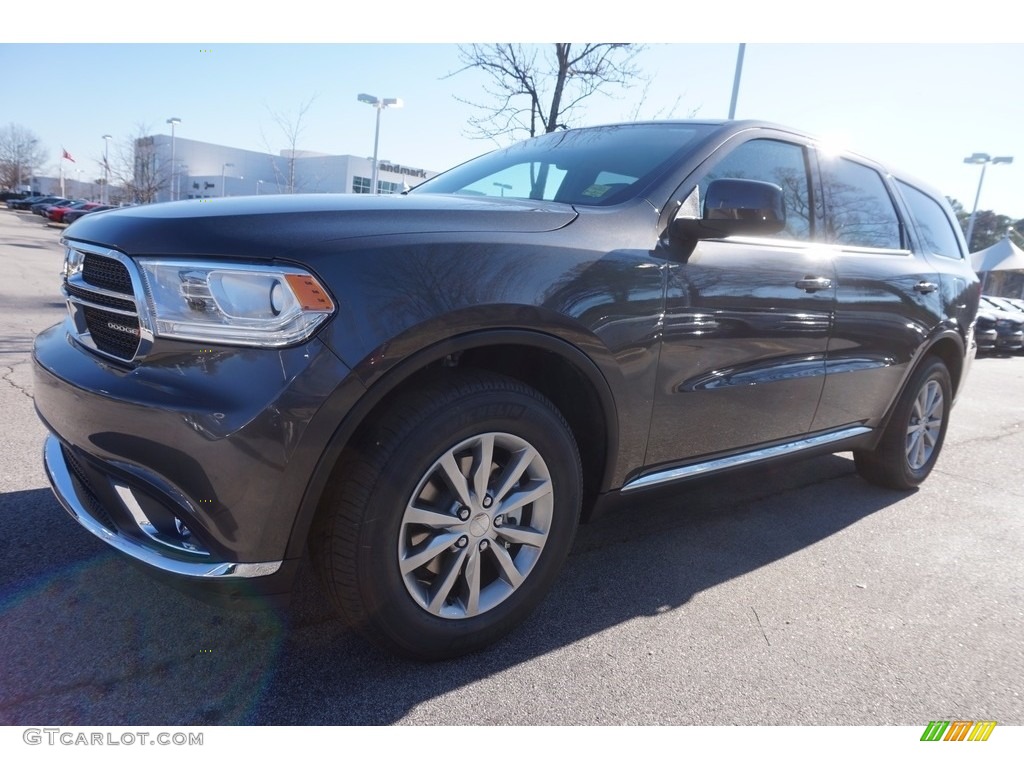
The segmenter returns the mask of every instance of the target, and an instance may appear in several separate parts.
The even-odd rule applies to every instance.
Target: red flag
[[[71,155],[66,149],[62,148],[63,158],[66,159],[70,160],[72,162],[76,162],[74,158]]]

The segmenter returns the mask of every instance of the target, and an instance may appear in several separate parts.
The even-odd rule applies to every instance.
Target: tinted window
[[[911,211],[927,247],[932,253],[955,258],[962,258],[959,242],[956,235],[956,231],[942,206],[932,198],[913,187],[901,182],[897,182],[901,192]]]
[[[585,205],[608,205],[628,199],[632,193],[672,164],[679,162],[693,143],[707,134],[714,127],[700,124],[637,124],[554,132],[475,159],[419,185],[413,193],[453,194],[550,200]]]
[[[840,158],[824,158],[822,164],[823,191],[827,207],[826,225],[829,241],[840,245],[889,249],[898,249],[902,247],[900,223],[891,199],[883,181],[879,174],[871,168],[852,161]]]
[[[699,184],[702,195],[711,180],[726,178],[746,179],[770,182],[782,187],[786,208],[786,228],[774,237],[802,240],[811,240],[813,236],[810,190],[804,149],[798,145],[772,140],[754,140],[741,145],[716,164]],[[701,211],[705,201],[701,197]]]

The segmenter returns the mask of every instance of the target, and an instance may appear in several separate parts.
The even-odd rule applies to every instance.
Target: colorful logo
[[[930,721],[921,737],[920,741],[987,741],[997,723],[996,721]]]

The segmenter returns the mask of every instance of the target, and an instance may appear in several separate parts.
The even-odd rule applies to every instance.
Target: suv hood
[[[379,196],[323,194],[315,195],[280,195],[184,201],[140,206],[95,213],[81,218],[68,228],[64,236],[113,248],[129,255],[221,256],[255,258],[283,257],[300,243],[304,245],[368,237],[379,239],[393,235],[493,232],[529,233],[551,231],[569,224],[578,215],[571,205],[539,201],[435,195]]]

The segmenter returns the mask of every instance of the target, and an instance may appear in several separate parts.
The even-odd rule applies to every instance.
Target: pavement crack
[[[941,475],[977,485],[979,486],[986,487],[991,485],[991,480],[987,479],[982,479],[958,472],[944,470],[936,468],[932,472],[937,475]],[[1011,496],[1024,498],[1024,494],[1013,490],[1011,488],[1001,487],[999,491]]]
[[[990,435],[986,435],[969,438],[957,441],[955,445],[959,447],[982,443],[994,443],[1005,439],[1014,437],[1020,434],[1021,428],[1021,423],[1015,423],[1006,427],[1005,426],[1003,431]]]
[[[752,605],[751,608],[757,622],[758,626],[761,631],[766,643],[770,648],[771,644],[764,629],[756,610]]]
[[[3,366],[6,371],[1,378],[18,391],[31,400],[33,398],[32,394],[28,390],[17,383],[10,378],[14,372],[14,368],[11,366]]]

